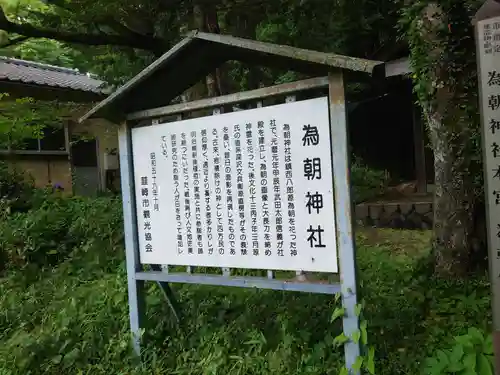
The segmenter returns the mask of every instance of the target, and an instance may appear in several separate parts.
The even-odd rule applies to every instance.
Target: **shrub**
[[[80,197],[66,197],[56,194],[38,191],[33,196],[32,208],[28,212],[22,213],[14,213],[0,223],[0,247],[3,251],[4,263],[4,268],[24,268],[29,265],[39,267],[58,264],[74,251],[85,250],[97,243],[103,246],[111,247],[120,242],[123,236],[122,225],[121,206],[118,199],[108,198],[93,199]]]
[[[11,212],[26,211],[30,205],[30,200],[34,190],[33,184],[31,181],[27,181],[24,175],[19,171],[9,167],[5,162],[0,162],[0,219]]]
[[[384,192],[388,185],[389,179],[389,175],[387,171],[379,170],[371,168],[361,159],[358,157],[354,157],[351,166],[351,175],[352,199],[355,204],[377,196]]]

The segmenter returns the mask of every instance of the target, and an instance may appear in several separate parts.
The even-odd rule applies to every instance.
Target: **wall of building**
[[[23,171],[27,179],[32,179],[34,182],[36,187],[43,188],[49,186],[59,185],[63,188],[65,192],[72,192],[72,181],[71,170],[69,162],[67,159],[58,159],[50,160],[29,158],[31,159],[20,159],[13,161],[9,161],[8,164],[19,170]]]
[[[92,119],[81,124],[74,122],[71,126],[70,133],[76,136],[83,136],[97,139],[97,165],[99,177],[99,185],[100,189],[104,189],[110,185],[109,181],[107,182],[106,169],[112,168],[117,168],[117,166],[109,165],[109,158],[106,158],[106,154],[114,153],[118,153],[118,126],[104,119]]]
[[[70,124],[70,132],[77,136],[83,136],[96,139],[96,151],[97,155],[96,176],[95,178],[91,176],[90,181],[97,180],[97,183],[92,183],[90,187],[77,186],[72,185],[80,183],[72,178],[79,175],[89,176],[93,173],[88,166],[80,167],[79,174],[75,172],[75,168],[67,156],[27,155],[17,155],[14,160],[7,161],[8,164],[24,173],[27,179],[33,181],[36,187],[42,188],[58,184],[63,188],[65,192],[74,193],[88,194],[92,195],[98,191],[107,188],[116,188],[119,184],[119,178],[118,165],[109,165],[109,157],[106,161],[106,153],[118,152],[118,143],[117,126],[105,120],[99,119],[92,119],[80,125],[75,121]],[[96,159],[91,156],[86,154],[80,155],[80,159]],[[106,172],[106,168],[112,168],[116,169],[112,173]],[[80,181],[81,185],[89,182],[87,181]],[[95,190],[92,194],[91,190]]]

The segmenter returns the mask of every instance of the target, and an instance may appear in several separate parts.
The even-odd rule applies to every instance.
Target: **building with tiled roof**
[[[17,168],[24,171],[27,176],[31,176],[37,187],[57,186],[67,192],[72,192],[76,194],[91,195],[100,190],[111,189],[117,185],[118,173],[116,150],[118,146],[115,125],[103,119],[96,119],[79,124],[71,119],[82,114],[72,113],[68,118],[62,119],[54,118],[54,124],[64,124],[45,127],[43,131],[44,135],[41,139],[27,139],[24,147],[18,150],[10,149],[4,150],[0,149],[0,158],[15,164]],[[9,94],[1,100],[7,101],[17,98],[29,97],[38,100],[56,100],[62,102],[77,102],[83,105],[81,110],[95,102],[104,99],[109,92],[105,82],[88,74],[81,73],[76,70],[35,62],[0,56],[0,94]],[[86,141],[78,141],[83,135]]]
[[[81,73],[76,70],[35,62],[0,56],[0,92],[7,92],[12,95],[20,97],[30,97],[38,99],[86,102],[100,100],[108,93],[107,86],[104,81],[98,79],[88,74]]]

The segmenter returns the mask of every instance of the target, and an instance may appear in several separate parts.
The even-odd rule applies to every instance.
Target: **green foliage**
[[[10,146],[14,149],[23,149],[26,139],[40,139],[42,136],[43,129],[49,126],[61,127],[63,118],[68,116],[74,111],[78,110],[82,104],[72,103],[64,103],[56,101],[41,101],[30,98],[23,98],[13,99],[9,98],[9,94],[0,94],[0,149],[6,149]]]
[[[463,375],[494,375],[493,362],[493,353],[492,334],[487,335],[475,328],[469,328],[467,334],[455,337],[453,346],[449,349],[436,351],[435,355],[426,360],[424,373],[430,375],[436,375],[453,373]]]
[[[366,0],[341,1],[330,3],[307,1],[292,1],[283,1],[284,4],[271,6],[267,16],[262,20],[257,29],[258,39],[282,44],[286,44],[315,50],[339,53],[352,56],[374,58],[377,52],[389,45],[397,42],[395,33],[389,32],[397,21],[399,17],[398,13],[400,3],[392,1]]]
[[[352,160],[351,167],[351,171],[352,198],[355,203],[358,203],[377,196],[383,193],[388,186],[389,178],[388,172],[371,168],[364,163],[361,159],[356,157]]]
[[[155,55],[144,51],[127,49],[111,46],[102,46],[98,48],[85,46],[79,46],[74,48],[82,55],[73,65],[83,71],[86,69],[97,75],[108,84],[118,86],[125,83],[132,78],[155,60]],[[88,56],[94,56],[90,61]]]
[[[361,353],[357,358],[353,366],[353,370],[357,371],[364,370],[369,374],[375,374],[375,346],[368,346],[367,320],[362,315],[362,304],[357,304],[355,310],[355,314],[359,320],[359,329],[352,333],[350,337],[346,336],[344,332],[336,336],[333,342],[335,348],[339,346],[348,344],[350,341],[360,345]],[[334,322],[338,319],[345,316],[346,312],[344,307],[340,306],[335,308],[330,321]],[[350,374],[348,369],[345,365],[341,370],[341,374]],[[340,294],[337,294],[337,300],[341,300]]]
[[[100,1],[81,0],[77,1],[4,0],[0,3],[7,18],[12,22],[31,26],[36,32],[27,32],[28,36],[49,36],[59,41],[53,42],[42,38],[39,45],[36,40],[6,47],[9,55],[23,58],[36,56],[38,61],[61,64],[74,67],[97,74],[110,83],[122,83],[148,64],[180,39],[184,31],[193,27],[193,7],[204,3],[180,1],[171,3],[153,0],[136,0],[125,3],[114,0]],[[241,1],[237,0],[220,0],[209,2],[216,6],[222,33],[249,36],[255,35],[258,39],[313,49],[384,60],[384,56],[376,56],[397,41],[392,29],[398,18],[399,2],[371,0],[340,1],[331,3],[297,0],[284,0],[269,2],[258,0]],[[5,42],[14,40],[19,36],[11,32],[2,36]],[[270,80],[277,78],[275,71]],[[240,85],[240,76],[235,84]]]
[[[341,345],[348,339],[362,343],[364,350],[356,363],[367,373],[390,374],[419,374],[425,359],[434,353],[453,337],[467,331],[467,327],[488,324],[489,285],[481,278],[467,284],[426,280],[417,274],[419,259],[427,255],[428,234],[408,231],[362,231],[357,235],[360,293],[364,300],[354,311],[360,316],[360,330],[348,338],[341,335],[341,319],[345,312],[339,305],[340,299],[321,295],[186,285],[174,285],[183,313],[181,326],[177,328],[160,291],[154,283],[147,284],[147,301],[144,361],[139,366],[130,355],[126,283],[120,203],[114,199],[104,197],[95,199],[66,198],[56,194],[36,193],[31,211],[8,216],[0,225],[0,248],[9,248],[9,267],[0,284],[0,373],[13,374],[168,374],[189,375],[198,374],[259,375],[342,374],[343,356]],[[18,246],[20,257],[13,260],[14,243],[24,239],[32,246]]]
[[[60,42],[49,39],[29,39],[22,43],[13,45],[8,47],[0,48],[0,52],[3,56],[37,62],[61,67],[72,68],[81,68],[83,64],[79,63],[81,60],[86,58],[82,53]]]
[[[29,208],[31,203],[29,202],[33,195],[33,186],[31,182],[26,180],[25,176],[20,172],[14,169],[8,167],[6,163],[0,161],[0,219],[5,217],[13,212],[23,211]]]
[[[152,61],[154,56],[167,50],[178,37],[179,26],[176,15],[177,9],[173,10],[160,2],[131,1],[125,4],[114,1],[59,1],[21,0],[2,0],[0,3],[6,16],[10,21],[21,24],[27,24],[43,32],[49,30],[49,38],[54,34],[54,39],[41,38],[39,33],[35,38],[19,42],[14,42],[21,36],[14,33],[3,33],[2,38],[4,48],[0,48],[3,55],[42,62],[77,69],[99,75],[102,79],[111,84],[120,84],[131,78]],[[158,44],[153,48],[145,43],[132,43],[144,34],[151,35],[158,32],[158,37],[165,38],[164,45]],[[127,39],[135,46],[144,46],[144,50],[133,49],[126,44]],[[109,39],[111,42],[95,43],[95,38]],[[125,41],[119,45],[113,44],[117,40]],[[143,36],[143,40],[152,40],[152,37]],[[76,39],[78,43],[71,43]],[[176,33],[171,35],[173,29]],[[59,41],[56,35],[60,35]]]
[[[400,41],[397,34],[392,31],[399,18],[400,1],[360,0],[329,2],[287,0],[280,3],[270,1],[268,12],[264,14],[249,7],[250,17],[259,19],[256,31],[256,39],[277,44],[284,44],[314,50],[384,61],[394,58],[388,51],[400,49]],[[277,72],[264,69],[266,79],[276,83],[281,83],[304,78],[294,72]],[[356,77],[356,84],[366,86],[370,81],[360,77]],[[349,93],[353,85],[349,84],[347,88]]]
[[[121,236],[121,207],[118,201],[107,198],[103,198],[92,200],[76,197],[69,198],[49,192],[39,191],[31,198],[32,208],[27,212],[13,213],[8,219],[0,222],[0,246],[7,269],[20,269],[28,267],[40,267],[58,264],[73,253],[76,248],[80,250],[88,248],[96,243],[102,244],[115,243]]]

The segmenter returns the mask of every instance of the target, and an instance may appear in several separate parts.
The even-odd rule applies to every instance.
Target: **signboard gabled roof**
[[[235,60],[254,65],[282,68],[313,75],[324,75],[335,68],[371,74],[384,66],[382,62],[303,49],[284,45],[279,45],[225,35],[216,34],[193,31],[166,53],[82,117],[80,122],[90,117],[123,118],[126,113],[162,106],[167,104],[190,87],[198,82],[220,65],[229,60]]]
[[[500,16],[500,1],[498,0],[487,0],[478,10],[474,16],[474,17],[471,23],[475,25],[478,22],[487,19],[495,17]]]

